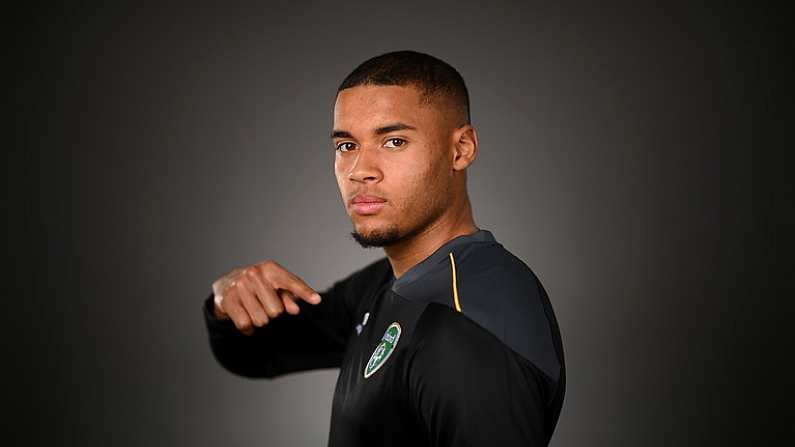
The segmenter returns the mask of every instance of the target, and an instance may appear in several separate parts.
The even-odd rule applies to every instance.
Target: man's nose
[[[364,147],[358,151],[355,160],[348,174],[348,180],[363,182],[370,181],[379,181],[382,177],[382,173],[378,165],[378,157],[377,148],[372,148]]]

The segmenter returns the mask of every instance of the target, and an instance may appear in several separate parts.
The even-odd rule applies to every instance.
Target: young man
[[[387,256],[344,278],[319,295],[297,276],[271,260],[234,270],[213,283],[213,293],[205,301],[204,312],[213,354],[226,369],[244,376],[270,378],[292,372],[329,367],[341,367],[333,401],[329,446],[357,446],[548,445],[560,412],[565,386],[563,353],[558,326],[544,288],[530,269],[495,240],[492,233],[475,225],[466,187],[466,169],[477,158],[478,136],[470,123],[468,94],[462,77],[453,67],[430,55],[407,50],[380,55],[362,63],[343,82],[337,91],[332,138],[336,152],[335,173],[344,205],[353,223],[353,238],[364,247],[382,246]]]

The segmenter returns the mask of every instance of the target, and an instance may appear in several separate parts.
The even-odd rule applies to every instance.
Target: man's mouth
[[[354,212],[360,215],[370,215],[375,214],[383,208],[386,200],[378,196],[364,195],[356,195],[351,201],[351,206]]]
[[[374,203],[385,202],[386,200],[382,198],[377,196],[360,194],[354,197],[351,201],[351,203]]]

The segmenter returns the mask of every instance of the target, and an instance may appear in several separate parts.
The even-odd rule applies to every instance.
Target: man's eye
[[[392,142],[393,142],[393,143],[392,145],[387,144],[386,147],[390,147],[393,148],[398,147],[403,145],[407,142],[406,141],[400,138],[391,138],[387,140],[387,143]],[[396,145],[394,142],[399,142]]]
[[[353,143],[349,142],[345,142],[341,143],[336,146],[336,150],[340,151],[341,152],[346,152],[351,148],[345,146],[348,145],[353,145]]]

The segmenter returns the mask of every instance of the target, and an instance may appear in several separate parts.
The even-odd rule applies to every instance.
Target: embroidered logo
[[[365,312],[363,320],[361,324],[357,324],[355,328],[356,330],[357,335],[361,334],[363,328],[367,323],[369,316],[369,312]]]
[[[394,350],[401,333],[401,325],[397,322],[392,322],[386,330],[380,342],[371,356],[366,366],[364,373],[364,378],[368,378],[384,364]]]

